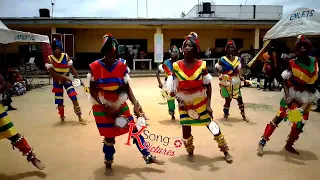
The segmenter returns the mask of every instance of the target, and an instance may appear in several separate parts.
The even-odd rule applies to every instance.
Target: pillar
[[[154,62],[157,63],[162,63],[163,61],[164,56],[163,45],[164,42],[163,38],[164,38],[162,32],[162,27],[160,26],[156,26],[156,32],[154,38]],[[159,34],[162,34],[162,35],[159,36]],[[156,35],[157,33],[157,37]]]
[[[51,27],[51,34],[55,34],[56,32],[56,27]]]
[[[253,46],[254,50],[254,54],[255,54],[259,51],[260,45],[259,46],[260,40],[260,29],[256,28],[255,30],[254,37],[254,48]]]

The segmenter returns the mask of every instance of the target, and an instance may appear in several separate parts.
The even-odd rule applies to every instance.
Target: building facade
[[[257,51],[261,48],[263,36],[271,27],[277,23],[278,19],[269,19],[247,18],[245,17],[236,19],[227,17],[227,18],[208,17],[204,18],[196,18],[192,16],[194,7],[184,18],[168,19],[124,19],[116,18],[112,19],[98,18],[45,18],[41,17],[27,18],[0,18],[3,23],[11,29],[47,35],[52,38],[64,39],[65,48],[70,57],[76,57],[76,66],[79,68],[87,68],[89,63],[101,57],[100,50],[102,42],[102,36],[108,33],[112,33],[117,39],[120,45],[119,48],[122,56],[126,58],[129,50],[138,49],[147,53],[147,58],[153,59],[154,47],[154,33],[162,33],[164,38],[163,47],[166,59],[168,56],[168,51],[171,45],[181,46],[184,39],[191,31],[198,33],[203,57],[205,50],[209,47],[218,53],[212,55],[219,57],[227,41],[233,39],[240,51],[246,51],[253,50]],[[10,44],[6,49],[8,54],[19,59],[18,55],[14,56],[14,54],[19,54],[20,44]],[[4,51],[1,47],[0,51]]]

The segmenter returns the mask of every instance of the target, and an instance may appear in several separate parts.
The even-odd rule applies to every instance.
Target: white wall
[[[215,14],[212,14],[212,16],[208,15],[202,15],[202,17],[226,18],[245,19],[254,19],[254,6],[252,5],[246,5],[248,6],[240,5],[212,5],[211,7],[211,11],[215,11]],[[282,18],[283,10],[283,6],[276,6],[262,5],[258,5],[257,4],[256,9],[255,19],[264,19],[275,20],[279,20]],[[186,18],[197,18],[199,17],[198,12],[198,8],[199,6],[199,11],[202,11],[202,5],[196,5],[183,17]]]

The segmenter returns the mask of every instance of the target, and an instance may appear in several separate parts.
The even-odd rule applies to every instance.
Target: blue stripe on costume
[[[63,102],[63,99],[55,99],[55,104],[63,104],[64,100]]]
[[[55,96],[58,96],[63,97],[63,92],[58,92],[60,93],[55,93]]]
[[[230,64],[222,57],[220,61],[222,65],[223,68],[222,69],[223,72],[233,70],[231,71],[236,72],[236,70],[237,69],[233,68],[234,67]]]
[[[63,87],[63,85],[58,83],[54,81],[53,83],[53,87],[56,88],[62,89]]]
[[[168,67],[171,72],[173,71],[173,65],[170,60],[170,59],[167,60],[163,63]]]
[[[111,72],[114,70],[118,63],[118,61],[117,61],[113,64],[111,68],[108,68],[102,60],[101,59],[97,61],[108,71]]]
[[[118,78],[100,78],[96,81],[98,85],[99,84],[107,84],[105,85],[112,83],[118,83],[120,85],[124,85],[124,79]]]
[[[180,118],[185,118],[190,116],[187,114],[182,114],[181,113]],[[202,116],[207,114],[207,110],[204,111],[199,114],[201,116]]]
[[[8,115],[7,112],[4,112],[0,114],[0,119],[6,117]]]

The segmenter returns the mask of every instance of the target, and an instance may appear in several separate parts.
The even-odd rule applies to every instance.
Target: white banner
[[[163,61],[163,34],[156,34],[158,33],[154,34],[154,62],[158,63],[162,63]]]
[[[275,39],[287,37],[296,37],[299,35],[320,35],[320,11],[315,9],[305,8],[298,8],[288,15],[287,17],[283,18],[275,25],[268,31],[264,37],[265,41],[267,39]]]

